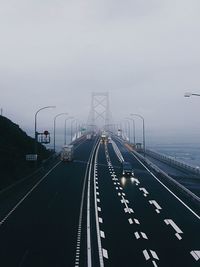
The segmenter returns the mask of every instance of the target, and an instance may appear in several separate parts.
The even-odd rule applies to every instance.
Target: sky
[[[200,81],[200,18],[199,14],[200,6],[199,0],[92,0],[0,0],[0,108],[3,108],[3,115],[15,122],[24,130],[30,134],[34,133],[34,114],[41,107],[55,104],[56,108],[43,111],[38,114],[38,129],[42,131],[47,129],[52,132],[54,115],[65,112],[83,122],[87,121],[90,109],[92,92],[108,92],[112,116],[115,122],[119,122],[132,113],[138,113],[145,118],[146,137],[148,142],[200,142],[200,97],[185,98],[184,93],[188,91],[195,93],[200,93],[199,79]],[[138,142],[141,137],[141,120],[135,118],[138,138]],[[63,132],[64,117],[60,116],[57,121],[58,131]]]

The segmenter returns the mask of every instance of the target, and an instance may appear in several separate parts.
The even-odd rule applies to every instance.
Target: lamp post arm
[[[68,113],[61,113],[57,114],[54,118],[54,153],[55,151],[55,145],[56,139],[55,141],[56,129],[56,121],[57,117],[61,116],[62,115],[68,115]]]

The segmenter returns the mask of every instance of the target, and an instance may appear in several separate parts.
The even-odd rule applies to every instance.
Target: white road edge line
[[[105,235],[103,231],[100,231],[100,227],[99,225],[100,221],[102,222],[104,221],[99,220],[98,211],[101,211],[101,208],[99,207],[97,207],[97,194],[95,194],[95,193],[97,189],[95,182],[94,183],[94,201],[95,211],[96,225],[97,239],[98,247],[99,257],[100,267],[104,267],[104,262],[103,257],[108,258],[108,255],[107,250],[102,249],[101,238],[105,238]],[[97,162],[97,157],[100,145],[100,143],[99,142],[97,149],[96,150],[95,157],[94,161],[96,165]],[[95,173],[94,175],[94,182],[95,180]],[[95,172],[95,167],[94,169],[94,174]]]
[[[200,216],[197,214],[186,204],[174,193],[163,183],[145,166],[137,156],[136,156],[132,153],[131,153],[141,164],[158,182],[169,192],[183,205],[194,215],[199,219],[200,219]]]
[[[61,163],[60,161],[52,168],[37,182],[25,195],[10,211],[0,222],[0,226],[2,226],[2,225],[8,218],[20,205],[32,192],[49,174]]]

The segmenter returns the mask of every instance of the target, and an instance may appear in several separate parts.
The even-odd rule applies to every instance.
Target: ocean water
[[[148,148],[171,157],[185,163],[195,167],[200,167],[200,143],[189,143],[185,144],[181,143],[175,143],[173,144],[158,144],[150,146],[148,146]]]

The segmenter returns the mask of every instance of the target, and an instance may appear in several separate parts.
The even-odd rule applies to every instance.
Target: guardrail
[[[200,169],[198,168],[196,168],[185,163],[172,158],[165,155],[149,149],[146,150],[146,155],[147,155],[160,161],[166,163],[171,166],[176,168],[180,170],[186,171],[192,174],[194,174],[200,176]]]
[[[142,161],[148,165],[150,167],[157,173],[162,175],[162,177],[166,178],[168,182],[172,185],[178,190],[182,192],[182,193],[188,197],[199,207],[200,207],[200,198],[193,193],[188,189],[175,180],[165,172],[162,170],[157,166],[149,160],[148,159],[143,157],[142,155],[135,151],[134,150],[133,154],[138,157]]]
[[[183,196],[185,196],[191,200],[195,204],[198,209],[200,208],[200,198],[193,193],[188,189],[175,180],[165,172],[162,170],[160,168],[145,157],[136,151],[128,144],[122,140],[118,138],[118,142],[119,140],[127,149],[129,151],[135,156],[137,157],[145,164],[159,175],[160,175],[175,188],[180,192],[181,192]]]

